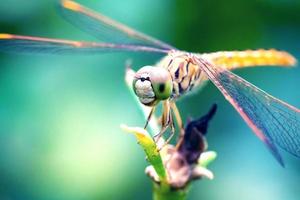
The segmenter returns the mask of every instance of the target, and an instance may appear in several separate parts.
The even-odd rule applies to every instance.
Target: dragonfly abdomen
[[[173,87],[172,98],[177,98],[187,93],[200,85],[205,81],[203,80],[207,80],[206,76],[203,74],[199,67],[196,63],[194,59],[194,55],[189,53],[183,52],[172,52],[162,60],[158,65],[160,67],[165,67],[170,72],[172,79],[173,83]]]
[[[206,59],[211,61],[214,65],[225,68],[229,70],[236,69],[234,68],[239,68],[253,66],[292,66],[296,64],[296,60],[293,56],[288,53],[284,51],[280,51],[273,49],[267,50],[262,49],[258,50],[235,51],[222,51],[213,53],[203,54],[201,56]]]

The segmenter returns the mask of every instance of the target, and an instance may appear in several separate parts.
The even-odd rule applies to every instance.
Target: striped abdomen
[[[296,60],[293,56],[288,53],[284,51],[278,51],[273,49],[267,50],[259,49],[261,50],[232,51],[222,51],[213,53],[201,54],[201,58],[202,57],[210,61],[217,66],[223,67],[230,70],[238,68],[253,66],[292,66],[296,64]]]

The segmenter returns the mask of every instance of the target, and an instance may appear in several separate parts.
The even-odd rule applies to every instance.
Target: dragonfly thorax
[[[165,68],[149,66],[145,66],[136,72],[133,82],[133,89],[135,93],[138,97],[141,103],[147,106],[155,106],[159,101],[169,99],[172,93],[172,79],[170,73]]]
[[[157,65],[166,69],[167,69],[172,78],[173,84],[173,89],[171,97],[174,99],[176,99],[183,95],[189,93],[193,89],[202,85],[206,79],[206,78],[199,67],[197,61],[198,55],[186,52],[178,51],[171,51],[168,55],[161,60]]]

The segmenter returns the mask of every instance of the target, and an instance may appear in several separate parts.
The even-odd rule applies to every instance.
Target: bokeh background
[[[126,59],[131,58],[135,68],[156,62],[158,57],[140,54],[111,54],[87,56],[51,56],[17,55],[0,53],[0,200],[52,200],[151,199],[151,182],[144,174],[144,169],[147,165],[143,152],[137,144],[133,136],[126,134],[120,130],[119,125],[123,123],[136,126],[143,126],[144,122],[143,116],[124,83],[124,64]],[[300,2],[296,0],[226,0],[154,0],[150,1],[140,0],[80,0],[79,2],[144,32],[167,42],[181,49],[197,52],[207,52],[223,50],[236,50],[266,48],[285,49],[300,59]],[[214,101],[220,106],[216,116],[210,125],[208,136],[209,148],[218,152],[218,159],[210,166],[216,175],[214,181],[202,180],[194,183],[189,198],[213,200],[227,199],[260,200],[296,200],[300,198],[300,160],[282,151],[287,167],[282,169],[265,147],[254,135],[244,122],[214,86],[210,83],[200,92],[184,99],[178,103],[184,119],[190,116],[196,117],[205,113]],[[1,0],[0,9],[0,32],[82,40],[94,40],[94,38],[77,29],[63,20],[55,11],[56,0]],[[236,70],[239,75],[265,90],[297,107],[300,107],[300,69],[263,68]]]

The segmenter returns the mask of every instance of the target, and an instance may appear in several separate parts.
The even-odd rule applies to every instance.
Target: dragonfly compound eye
[[[153,67],[149,66],[144,66],[146,67],[141,68],[135,75],[133,82],[133,89],[135,93],[138,97],[141,103],[148,106],[153,106],[158,103],[156,97],[156,96],[152,87],[150,76],[151,72]]]
[[[139,98],[140,102],[148,106],[153,106],[157,104],[160,100],[165,100],[169,98],[171,96],[172,92],[172,79],[170,74],[168,70],[164,68],[158,67],[146,66],[139,69],[135,75],[135,77],[133,83],[133,88],[135,93]]]

